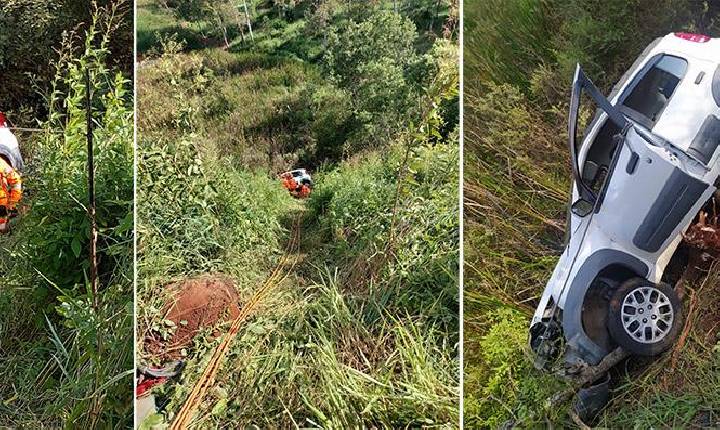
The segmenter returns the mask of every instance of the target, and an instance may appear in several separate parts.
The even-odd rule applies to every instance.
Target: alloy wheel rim
[[[624,297],[621,312],[622,325],[625,331],[633,340],[645,344],[652,344],[662,341],[671,330],[674,318],[674,310],[669,298],[659,289],[647,286],[643,286],[634,289]]]

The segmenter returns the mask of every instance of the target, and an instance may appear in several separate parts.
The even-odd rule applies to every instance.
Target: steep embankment
[[[277,233],[278,243],[283,243],[291,220],[301,218],[299,247],[289,257],[295,264],[283,265],[286,253],[240,263],[220,257],[213,271],[233,274],[240,309],[249,312],[233,331],[236,335],[218,362],[213,382],[197,403],[196,424],[254,423],[260,425],[299,422],[307,425],[350,426],[362,422],[453,423],[457,408],[456,373],[452,370],[457,340],[457,174],[451,174],[458,160],[457,146],[413,150],[412,164],[417,167],[401,196],[401,206],[394,212],[397,165],[404,154],[399,147],[387,161],[372,153],[333,172],[316,176],[317,188],[306,203],[292,200],[275,181],[267,190],[256,189],[255,199],[264,192],[281,193],[285,210],[276,214],[279,225],[286,227]],[[226,338],[215,338],[218,332],[209,327],[188,344],[183,358],[189,362],[179,383],[173,382],[165,392],[170,402],[164,407],[170,421],[199,381],[219,343]],[[172,340],[173,331],[157,312],[164,308],[163,282],[193,275],[178,273],[172,277],[162,276],[142,284],[142,299],[150,297],[151,306],[142,305],[141,339],[166,331]],[[393,213],[397,222],[396,252],[386,247]],[[224,246],[224,252],[235,252],[244,247],[236,240]],[[145,342],[140,347],[143,359],[152,362],[157,355],[144,349]],[[256,301],[251,299],[267,284],[273,288]],[[283,277],[273,277],[270,268],[280,266]],[[140,273],[147,274],[149,267],[160,269],[156,259]],[[218,329],[221,334],[228,331],[227,324]],[[245,222],[233,227],[244,230]],[[247,251],[258,252],[257,244]]]
[[[718,8],[687,1],[598,2],[581,0],[567,0],[541,3],[521,0],[465,3],[465,155],[464,185],[465,193],[465,346],[465,425],[494,429],[511,419],[528,427],[547,425],[547,419],[561,426],[574,426],[564,407],[547,410],[544,401],[562,385],[555,377],[535,371],[526,350],[528,322],[563,246],[563,232],[570,173],[566,148],[566,117],[570,78],[578,61],[605,93],[653,38],[684,29],[717,35]],[[637,428],[715,425],[718,418],[718,351],[716,302],[717,267],[698,283],[690,285],[684,308],[690,314],[683,339],[674,350],[653,361],[632,359],[613,373],[612,401],[596,424],[613,428]]]
[[[174,296],[165,285],[211,275],[228,281],[237,296],[238,311],[218,316],[176,354],[188,362],[182,376],[154,392],[163,410],[145,423],[182,421],[197,426],[320,426],[331,427],[431,425],[456,426],[458,405],[458,222],[457,55],[452,43],[427,34],[419,37],[410,19],[379,7],[361,11],[349,6],[331,9],[324,3],[299,2],[291,11],[279,11],[260,1],[254,43],[232,39],[230,49],[198,48],[182,31],[154,46],[165,53],[143,62],[139,80],[139,232],[138,338],[141,363],[159,363],[166,357],[156,345],[171,344],[195,321],[168,321],[166,311]],[[295,200],[282,189],[275,174],[294,167],[309,167],[316,185],[308,200]],[[324,36],[330,53],[338,54],[331,60],[320,54]],[[286,248],[299,231],[297,247],[288,254]]]

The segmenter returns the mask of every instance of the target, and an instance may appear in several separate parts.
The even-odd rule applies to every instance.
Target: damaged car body
[[[694,34],[674,33],[658,39],[647,48],[606,98],[593,84],[578,64],[573,81],[568,128],[573,180],[568,212],[566,245],[542,296],[531,323],[529,340],[537,368],[547,369],[561,357],[567,374],[584,367],[596,365],[618,345],[631,354],[653,356],[673,345],[683,324],[682,304],[675,290],[663,280],[663,275],[685,232],[705,203],[711,199],[718,186],[720,129],[720,40]],[[581,139],[577,138],[582,93],[589,97],[598,109]]]

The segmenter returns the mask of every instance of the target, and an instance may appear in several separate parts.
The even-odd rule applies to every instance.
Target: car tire
[[[670,285],[663,283],[656,284],[641,278],[633,278],[623,283],[613,295],[610,301],[608,312],[608,329],[613,340],[620,346],[631,354],[645,356],[653,356],[659,354],[669,348],[678,338],[683,322],[683,312],[682,305],[675,291]]]

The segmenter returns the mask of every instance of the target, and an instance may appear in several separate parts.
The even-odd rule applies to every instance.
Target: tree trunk
[[[434,15],[431,19],[429,27],[429,31],[432,32],[433,30],[434,24],[437,19],[438,19],[439,15],[439,9],[441,1],[442,0],[437,0],[435,6],[435,11]]]
[[[223,23],[222,28],[223,36],[226,50],[227,49],[228,51],[230,47],[228,39],[227,30],[227,28]]]
[[[248,27],[250,35],[252,41],[254,41],[254,37],[252,29],[251,22],[247,6],[247,4],[246,0],[243,0],[243,4],[246,20]]]
[[[217,25],[222,32],[226,50],[227,48],[228,50],[230,46],[229,44],[227,32],[227,27],[221,15],[219,10],[215,9],[214,9]]]

